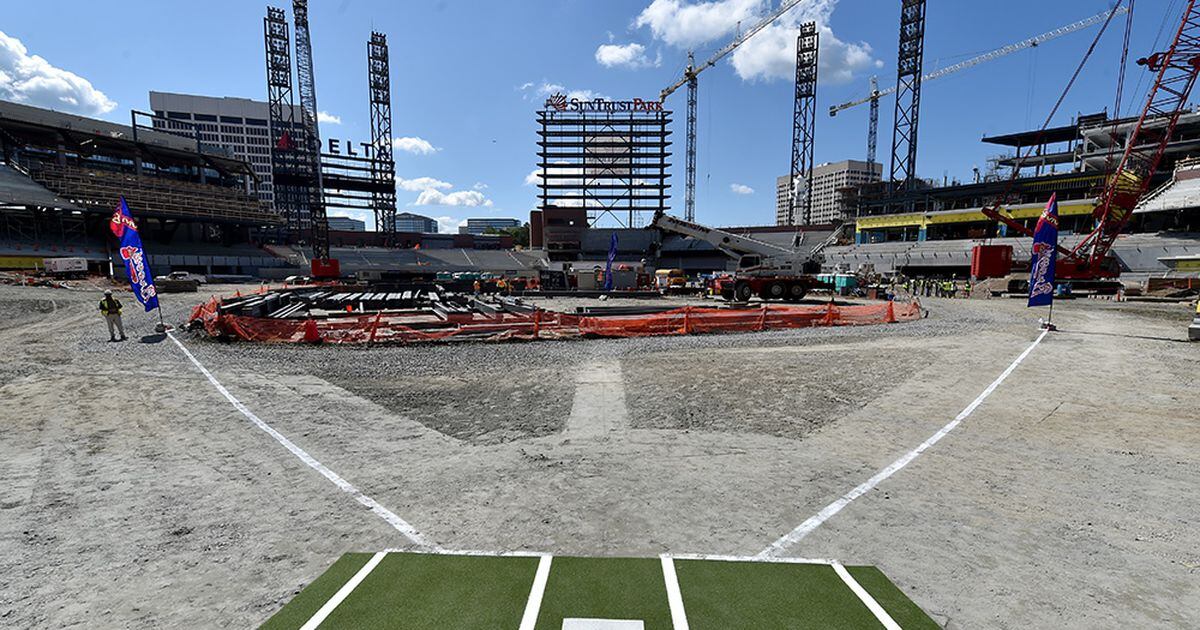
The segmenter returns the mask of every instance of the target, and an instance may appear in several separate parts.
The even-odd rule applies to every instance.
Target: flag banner
[[[119,253],[125,264],[133,294],[148,312],[159,306],[156,290],[137,227],[130,214],[126,201],[122,197],[110,221],[110,228],[114,235],[120,239]]]
[[[612,291],[614,287],[614,279],[612,273],[612,266],[616,256],[617,250],[618,238],[615,230],[611,236],[604,277],[604,291]]]
[[[1057,252],[1058,228],[1058,207],[1055,193],[1051,197],[1039,219],[1035,229],[1029,283],[1029,307],[1050,305],[1053,301],[1055,286],[1055,267]]]

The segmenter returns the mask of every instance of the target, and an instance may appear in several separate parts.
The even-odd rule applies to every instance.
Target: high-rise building
[[[342,231],[365,232],[366,225],[365,221],[348,217],[338,216],[327,216],[327,221],[329,230]]]
[[[466,226],[459,226],[459,234],[483,235],[488,229],[503,230],[520,227],[522,224],[520,220],[511,218],[468,218]]]
[[[198,129],[201,143],[231,149],[235,158],[250,163],[259,183],[253,191],[261,201],[273,204],[269,111],[267,102],[235,97],[213,97],[151,91],[149,97],[151,110],[166,121],[154,120],[154,126],[174,133],[191,132],[193,124]],[[295,106],[296,120],[301,118],[300,108]],[[172,121],[181,121],[176,125],[172,125]]]
[[[825,224],[846,219],[842,214],[839,198],[839,189],[879,181],[882,176],[882,164],[855,160],[844,160],[839,162],[819,164],[813,170],[811,217],[810,224]],[[776,225],[788,225],[790,205],[790,193],[789,176],[777,177],[776,202]],[[803,216],[795,216],[795,223],[803,223]]]
[[[435,219],[425,216],[407,212],[403,212],[396,215],[395,223],[397,232],[430,233],[439,233],[438,223]]]

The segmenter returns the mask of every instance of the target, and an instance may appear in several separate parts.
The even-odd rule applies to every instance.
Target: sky
[[[537,204],[535,114],[551,91],[611,99],[654,98],[681,75],[689,49],[702,61],[776,5],[779,0],[431,0],[416,2],[369,2],[365,0],[311,0],[310,12],[321,135],[362,142],[368,139],[366,43],[373,29],[389,38],[399,209],[437,218],[447,232],[469,217],[527,217]],[[41,0],[6,4],[0,26],[0,98],[129,124],[130,109],[147,110],[149,90],[266,99],[262,22],[267,3],[250,0],[207,0],[203,2]],[[791,146],[795,35],[804,20],[819,22],[821,39],[815,155],[817,163],[865,158],[868,110],[865,105],[829,117],[828,106],[867,95],[869,76],[878,75],[881,89],[895,85],[899,8],[897,0],[806,0],[699,77],[697,220],[710,225],[766,225],[774,222],[775,178],[788,172]],[[1003,148],[980,143],[981,136],[1039,128],[1100,28],[1096,26],[925,84],[920,113],[918,173],[922,178],[968,180]],[[927,72],[1098,14],[1114,5],[1111,0],[1009,0],[1002,2],[928,0],[925,51]],[[1115,17],[1053,123],[1066,124],[1077,115],[1114,110],[1124,17]],[[1164,46],[1177,27],[1182,0],[1136,0],[1122,114],[1141,108],[1151,78],[1134,60]],[[666,102],[675,111],[671,211],[682,214],[685,89]],[[881,101],[878,155],[888,171],[895,99]]]

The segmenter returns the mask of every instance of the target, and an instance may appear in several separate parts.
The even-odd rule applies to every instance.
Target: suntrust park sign
[[[560,111],[573,111],[577,112],[592,111],[611,112],[632,111],[658,112],[663,110],[663,102],[656,100],[650,100],[634,99],[626,101],[616,101],[599,98],[592,100],[583,100],[576,98],[569,99],[561,93],[556,93],[547,98],[545,104],[545,108]]]

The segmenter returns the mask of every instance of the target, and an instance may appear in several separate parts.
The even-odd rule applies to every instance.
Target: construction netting
[[[252,317],[220,313],[220,301],[215,298],[194,308],[190,320],[193,327],[202,329],[211,337],[254,342],[363,344],[380,343],[411,343],[448,340],[477,340],[492,341],[571,338],[576,337],[630,337],[761,331],[794,328],[898,323],[919,319],[923,312],[918,302],[888,302],[863,305],[836,305],[832,303],[817,306],[767,305],[741,309],[698,307],[688,307],[652,314],[616,316],[579,316],[538,309],[529,314],[500,313],[493,315],[475,314],[467,321],[421,322],[418,326],[406,314],[384,312],[321,318],[278,318]]]

